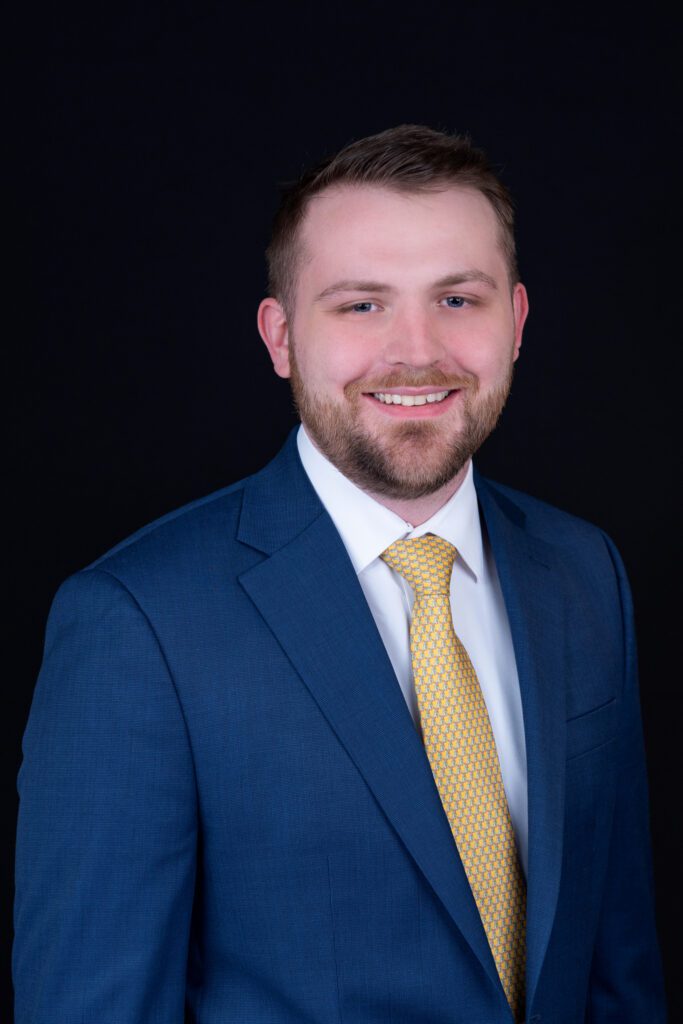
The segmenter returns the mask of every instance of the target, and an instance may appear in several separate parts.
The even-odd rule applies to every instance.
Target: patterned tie
[[[515,1020],[522,1019],[524,1011],[525,967],[526,885],[519,863],[492,730],[476,673],[467,653],[453,627],[450,602],[450,580],[457,549],[442,538],[428,534],[416,539],[396,541],[381,555],[385,562],[407,580],[415,594],[410,634],[411,657],[424,741],[431,768],[489,943],[496,966]]]

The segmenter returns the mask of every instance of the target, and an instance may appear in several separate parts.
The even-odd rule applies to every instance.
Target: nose
[[[445,348],[436,327],[426,311],[414,309],[395,317],[391,325],[388,339],[384,351],[385,361],[391,365],[404,365],[417,368],[433,366],[442,360],[445,354]]]

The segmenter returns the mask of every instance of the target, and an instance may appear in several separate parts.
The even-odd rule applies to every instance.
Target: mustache
[[[351,382],[344,389],[347,397],[354,398],[365,393],[374,393],[402,387],[433,387],[434,391],[471,389],[476,391],[478,384],[478,379],[473,374],[448,375],[434,368],[420,372],[402,370],[393,372],[380,378],[366,378]]]

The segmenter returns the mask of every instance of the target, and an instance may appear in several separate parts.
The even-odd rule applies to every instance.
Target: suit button
[[[529,1018],[529,1020],[528,1024],[540,1024],[541,1020],[542,1019],[540,1013],[539,1015],[535,1015]]]

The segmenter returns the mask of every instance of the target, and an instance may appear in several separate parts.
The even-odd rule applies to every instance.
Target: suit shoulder
[[[167,565],[177,566],[185,562],[201,562],[212,558],[217,548],[221,548],[234,537],[241,508],[244,487],[250,478],[248,477],[184,505],[145,525],[121,541],[83,569],[83,571],[100,570],[122,579],[138,571],[160,570]]]
[[[235,583],[239,575],[263,557],[262,551],[241,538],[240,528],[246,492],[256,490],[273,504],[272,493],[281,494],[290,478],[297,475],[292,469],[298,460],[294,430],[285,444],[268,463],[254,473],[203,497],[186,504],[147,524],[117,544],[81,570],[78,576],[101,577],[108,574],[125,587],[135,599],[149,607],[159,601],[164,594],[173,595],[171,599],[187,601],[190,594],[215,592],[231,580]]]
[[[486,478],[479,477],[479,484],[486,488],[494,499],[509,511],[523,518],[527,529],[541,540],[551,544],[572,547],[585,544],[598,545],[603,552],[606,542],[610,544],[609,538],[600,527],[582,518],[526,493],[511,487]]]

